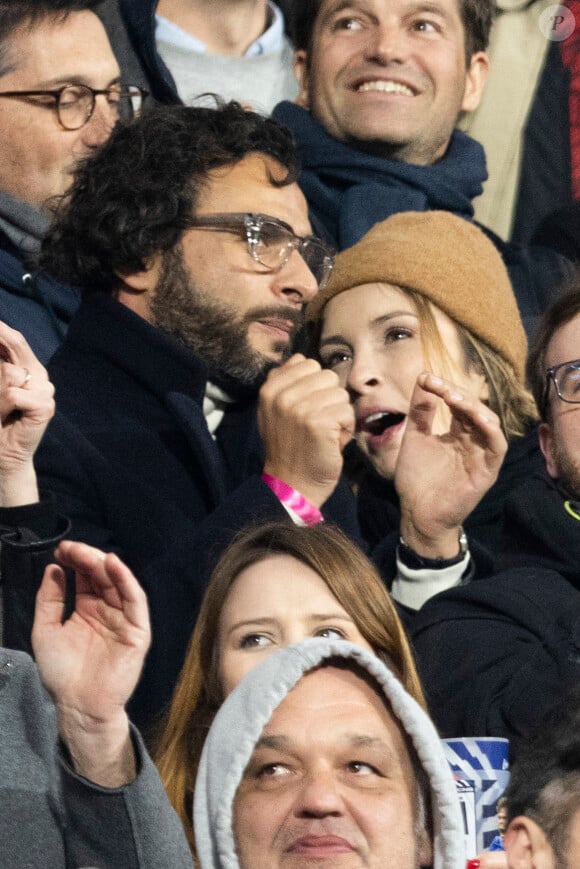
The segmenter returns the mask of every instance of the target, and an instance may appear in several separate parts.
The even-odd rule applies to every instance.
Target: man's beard
[[[281,355],[278,361],[273,361],[249,345],[248,328],[252,322],[272,318],[281,318],[294,323],[297,331],[302,323],[303,317],[301,311],[282,304],[252,308],[241,315],[234,307],[219,301],[194,286],[192,277],[184,261],[182,247],[178,246],[164,254],[160,275],[151,304],[151,314],[156,325],[175,336],[201,359],[208,367],[208,378],[234,396],[256,390],[264,381],[269,370],[288,358],[292,351],[292,338],[273,345],[273,351]]]
[[[559,473],[558,482],[560,488],[566,495],[574,500],[580,500],[580,469],[572,457],[564,450],[559,448],[556,441],[554,452],[554,460]]]

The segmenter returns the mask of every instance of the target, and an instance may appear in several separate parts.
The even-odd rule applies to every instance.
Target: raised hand
[[[322,369],[317,361],[296,354],[283,365],[271,371],[260,392],[258,422],[265,449],[265,472],[282,480],[299,491],[316,506],[320,507],[333,492],[342,472],[342,451],[354,434],[355,418],[346,390],[340,387],[338,377],[333,371]]]
[[[92,780],[111,787],[130,779],[133,760],[125,706],[136,685],[150,641],[149,617],[145,593],[129,569],[113,553],[105,554],[85,544],[63,541],[54,553],[59,563],[47,566],[37,597],[32,643],[41,678],[56,704],[60,735],[69,747],[76,769]],[[68,621],[62,622],[65,596],[64,566],[74,570],[76,583],[76,609]]]
[[[419,554],[428,558],[452,558],[458,554],[460,529],[467,517],[496,480],[507,449],[507,444],[496,415],[485,405],[448,381],[426,372],[419,375],[411,400],[411,405],[395,471],[395,484],[401,504],[401,535],[407,544]],[[452,415],[449,430],[442,434],[433,434],[433,422],[440,402],[444,402]]]
[[[21,334],[0,321],[0,506],[17,506],[38,501],[38,493],[33,463],[34,453],[55,410],[54,389],[43,366],[38,360]]]

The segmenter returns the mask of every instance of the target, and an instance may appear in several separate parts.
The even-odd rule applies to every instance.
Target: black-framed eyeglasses
[[[547,402],[547,394],[550,381],[554,383],[557,395],[560,400],[567,403],[576,404],[580,404],[580,359],[577,359],[558,364],[547,369],[546,404]]]
[[[288,224],[272,216],[258,213],[220,213],[198,216],[189,223],[192,228],[239,234],[246,243],[248,252],[254,261],[271,271],[279,271],[288,261],[294,249],[299,253],[314,276],[320,290],[325,286],[333,268],[335,252],[331,246],[315,236],[298,237]]]
[[[134,85],[124,86],[116,83],[105,89],[95,89],[83,84],[71,84],[52,90],[9,91],[0,93],[0,97],[21,99],[40,98],[49,98],[49,102],[37,101],[37,105],[56,109],[59,122],[63,128],[70,131],[79,129],[88,123],[94,112],[96,97],[100,95],[105,96],[109,105],[122,120],[130,120],[139,114],[148,92]]]

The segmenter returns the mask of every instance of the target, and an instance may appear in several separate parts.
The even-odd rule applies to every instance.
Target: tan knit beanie
[[[355,245],[339,254],[329,282],[307,307],[306,319],[313,323],[321,319],[325,305],[334,295],[364,284],[381,282],[416,291],[427,298],[453,319],[490,346],[512,365],[520,382],[524,382],[527,342],[510,279],[500,254],[484,233],[473,224],[446,211],[401,212],[376,225]]]

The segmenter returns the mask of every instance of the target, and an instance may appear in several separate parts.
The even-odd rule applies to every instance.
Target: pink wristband
[[[298,491],[283,481],[266,473],[262,473],[262,479],[269,487],[282,503],[294,512],[306,525],[311,526],[318,524],[324,520],[321,511],[310,502]]]

